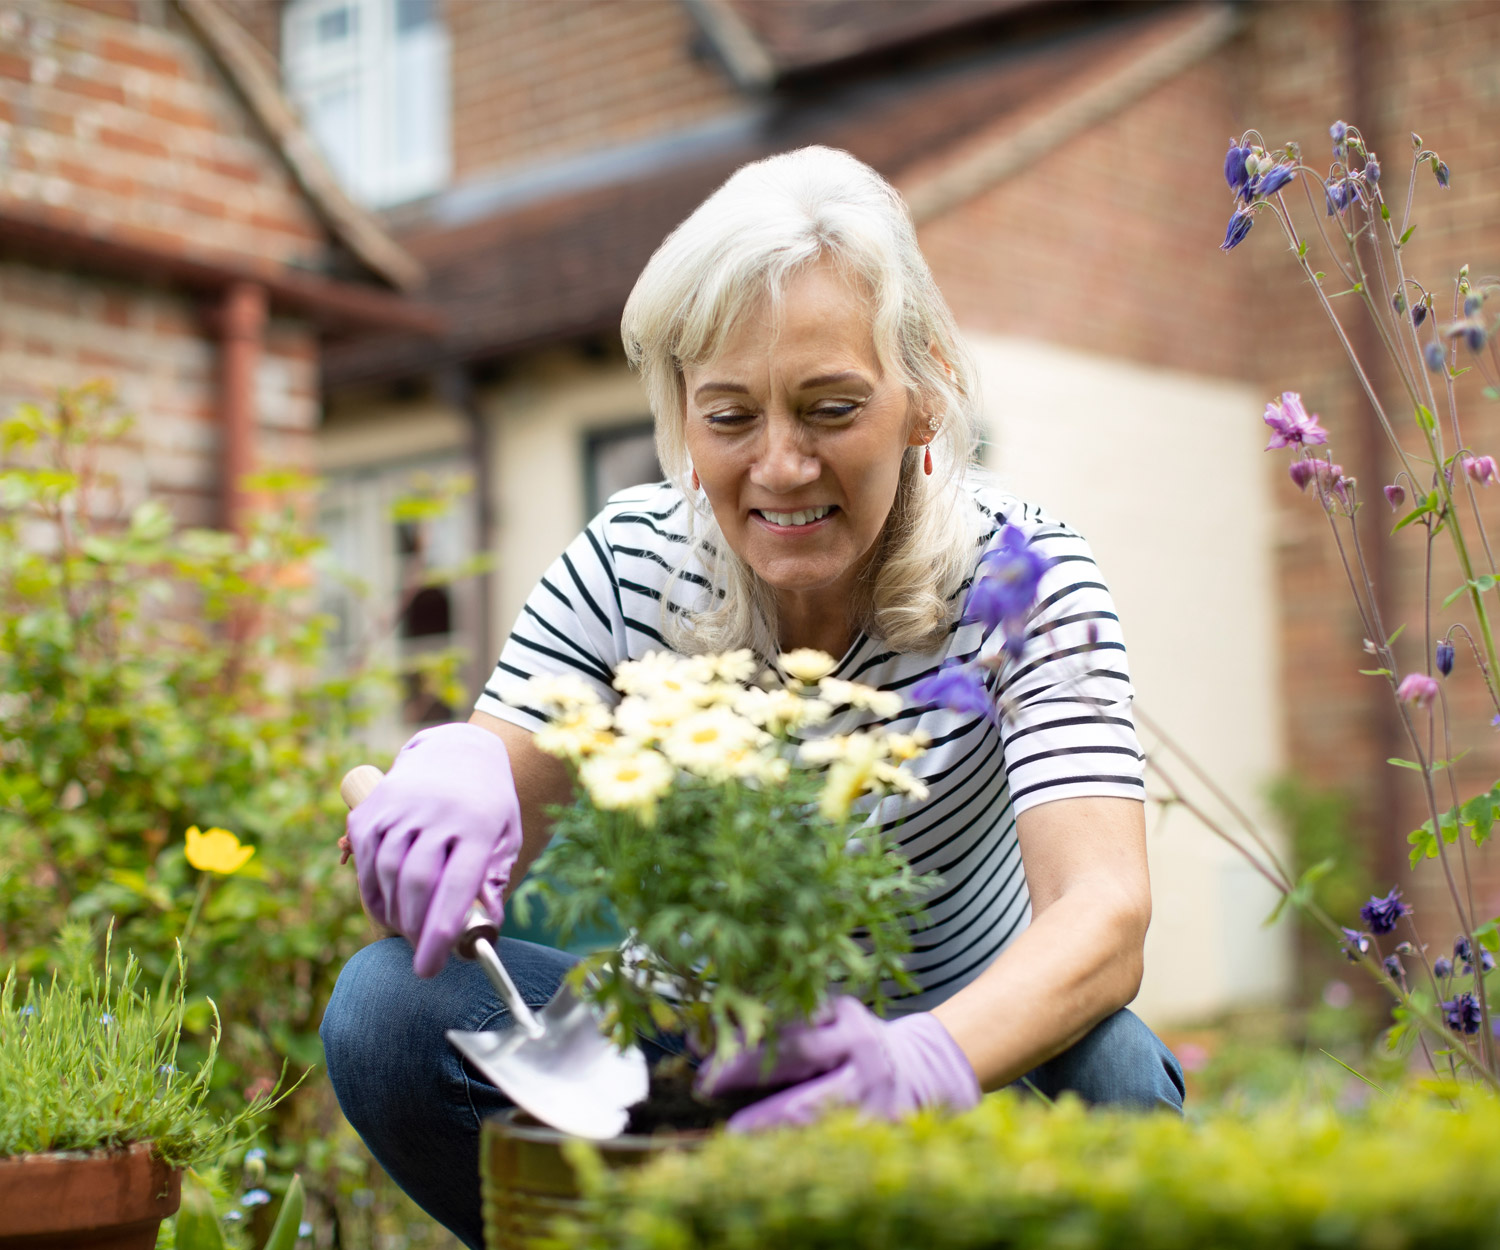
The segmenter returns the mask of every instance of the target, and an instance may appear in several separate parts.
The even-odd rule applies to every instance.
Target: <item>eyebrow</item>
[[[799,388],[803,390],[853,381],[866,382],[865,376],[853,369],[829,374],[819,375],[805,380]],[[735,382],[715,382],[702,383],[694,392],[695,401],[707,392],[746,394],[750,393],[748,388]]]

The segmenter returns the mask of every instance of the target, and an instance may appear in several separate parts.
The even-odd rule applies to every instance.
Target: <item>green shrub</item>
[[[1192,1123],[1170,1116],[1089,1111],[1070,1097],[1053,1107],[1007,1093],[989,1097],[973,1112],[947,1121],[928,1113],[902,1125],[872,1124],[845,1116],[806,1130],[714,1138],[699,1154],[671,1154],[634,1173],[604,1173],[586,1146],[573,1147],[598,1218],[589,1227],[563,1226],[557,1244],[597,1250],[762,1250],[966,1250],[1055,1247],[1076,1250],[1204,1250],[1208,1247],[1286,1249],[1293,1247],[1484,1247],[1500,1245],[1500,1102],[1475,1091],[1462,1113],[1436,1098],[1380,1098],[1359,1110],[1288,1104],[1241,1117],[1220,1113]]]

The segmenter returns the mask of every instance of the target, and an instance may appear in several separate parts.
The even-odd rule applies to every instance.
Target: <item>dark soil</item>
[[[626,1132],[630,1134],[648,1135],[658,1132],[705,1130],[717,1127],[739,1110],[764,1098],[775,1090],[766,1088],[715,1098],[701,1097],[693,1092],[694,1070],[682,1059],[666,1059],[651,1069],[648,1098],[628,1109],[630,1116]]]

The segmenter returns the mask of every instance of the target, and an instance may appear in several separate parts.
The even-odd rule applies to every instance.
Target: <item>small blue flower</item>
[[[1224,163],[1224,176],[1231,190],[1238,192],[1246,185],[1248,175],[1246,167],[1246,160],[1251,150],[1231,142]]]
[[[247,1150],[244,1159],[246,1163],[264,1162],[268,1156],[266,1152],[263,1148],[255,1147]]]
[[[1398,981],[1404,977],[1404,969],[1398,956],[1393,954],[1386,957],[1382,964],[1387,975]]]
[[[1411,318],[1414,327],[1420,327],[1425,320],[1428,314],[1428,310],[1425,302],[1420,302],[1411,308]]]
[[[1352,962],[1358,962],[1360,956],[1368,952],[1371,947],[1371,939],[1369,935],[1347,927],[1341,926],[1345,941],[1344,949],[1347,958]]]
[[[1348,128],[1346,122],[1337,119],[1330,128],[1329,133],[1334,145],[1334,151],[1337,155],[1341,147],[1346,143]]]
[[[1378,185],[1381,174],[1381,169],[1377,159],[1372,156],[1366,162],[1364,169],[1364,173],[1367,180],[1371,185]]]
[[[982,715],[993,721],[996,714],[992,699],[980,671],[960,665],[949,665],[915,684],[911,691],[911,699],[916,705],[935,704],[957,712]]]
[[[1455,999],[1444,1001],[1442,1005],[1446,1022],[1453,1031],[1468,1034],[1479,1033],[1482,1021],[1482,1015],[1477,1001],[1472,994],[1466,991],[1458,995]]]
[[[1463,307],[1464,316],[1468,317],[1472,316],[1479,311],[1483,304],[1483,298],[1479,295],[1472,292],[1465,297]]]
[[[271,1201],[271,1196],[265,1189],[257,1188],[245,1193],[241,1200],[241,1205],[248,1207],[254,1207],[267,1204]]]
[[[98,1023],[107,1028],[116,1024],[116,1019],[112,1014],[106,1013],[98,1017]]]
[[[1436,341],[1431,341],[1424,348],[1424,360],[1428,369],[1435,373],[1444,371],[1446,367],[1446,354],[1442,344]]]
[[[306,1238],[311,1236],[313,1232],[313,1226],[309,1221],[304,1221],[299,1224],[297,1232],[298,1238]]]
[[[1341,180],[1324,185],[1327,201],[1327,216],[1344,211],[1352,199],[1352,190],[1347,180]]]
[[[236,1224],[242,1221],[244,1217],[243,1212],[237,1209],[231,1209],[224,1214],[222,1218],[225,1223]]]
[[[36,1007],[30,1003],[20,1008],[18,1014],[23,1017],[28,1017],[36,1014]]]
[[[1238,208],[1230,218],[1221,250],[1227,251],[1231,250],[1241,242],[1249,232],[1254,223],[1254,214],[1247,208]]]
[[[1400,888],[1394,888],[1386,897],[1372,897],[1360,910],[1361,917],[1369,927],[1372,933],[1379,935],[1386,934],[1394,931],[1400,918],[1411,913],[1411,908],[1400,900]]]
[[[1451,673],[1455,659],[1455,648],[1451,642],[1445,639],[1437,643],[1435,649],[1435,664],[1440,673],[1445,677]]]
[[[1024,648],[1026,623],[1036,599],[1041,579],[1054,562],[1030,547],[1024,532],[1017,527],[1008,525],[1002,531],[999,541],[979,558],[981,572],[976,577],[967,598],[962,619],[965,623],[978,622],[990,629],[1003,628],[1005,650],[1014,660]]]
[[[1434,962],[1433,967],[1434,976],[1440,978],[1446,978],[1451,976],[1453,971],[1453,963],[1446,957],[1439,956]]]
[[[1483,349],[1487,338],[1487,333],[1483,324],[1476,319],[1464,323],[1462,329],[1462,336],[1470,351],[1477,353]]]
[[[1463,963],[1465,972],[1472,973],[1473,965],[1469,943],[1466,937],[1461,936],[1456,939],[1454,946],[1454,958]],[[1482,971],[1487,973],[1493,969],[1495,965],[1494,957],[1487,949],[1480,947],[1480,962]]]
[[[1294,177],[1294,170],[1284,165],[1278,165],[1254,180],[1247,189],[1247,199],[1253,197],[1268,197],[1280,189]]]
[[[1440,188],[1447,190],[1450,186],[1450,172],[1447,165],[1435,156],[1432,159],[1431,166]]]

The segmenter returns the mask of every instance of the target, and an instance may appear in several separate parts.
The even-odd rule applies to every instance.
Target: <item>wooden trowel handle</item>
[[[367,798],[383,779],[384,775],[377,767],[370,765],[359,765],[349,771],[340,783],[340,794],[351,811]],[[383,938],[396,935],[394,931],[379,923],[366,909],[366,915],[378,935]],[[347,863],[352,855],[352,847],[346,834],[339,838],[342,865]]]

